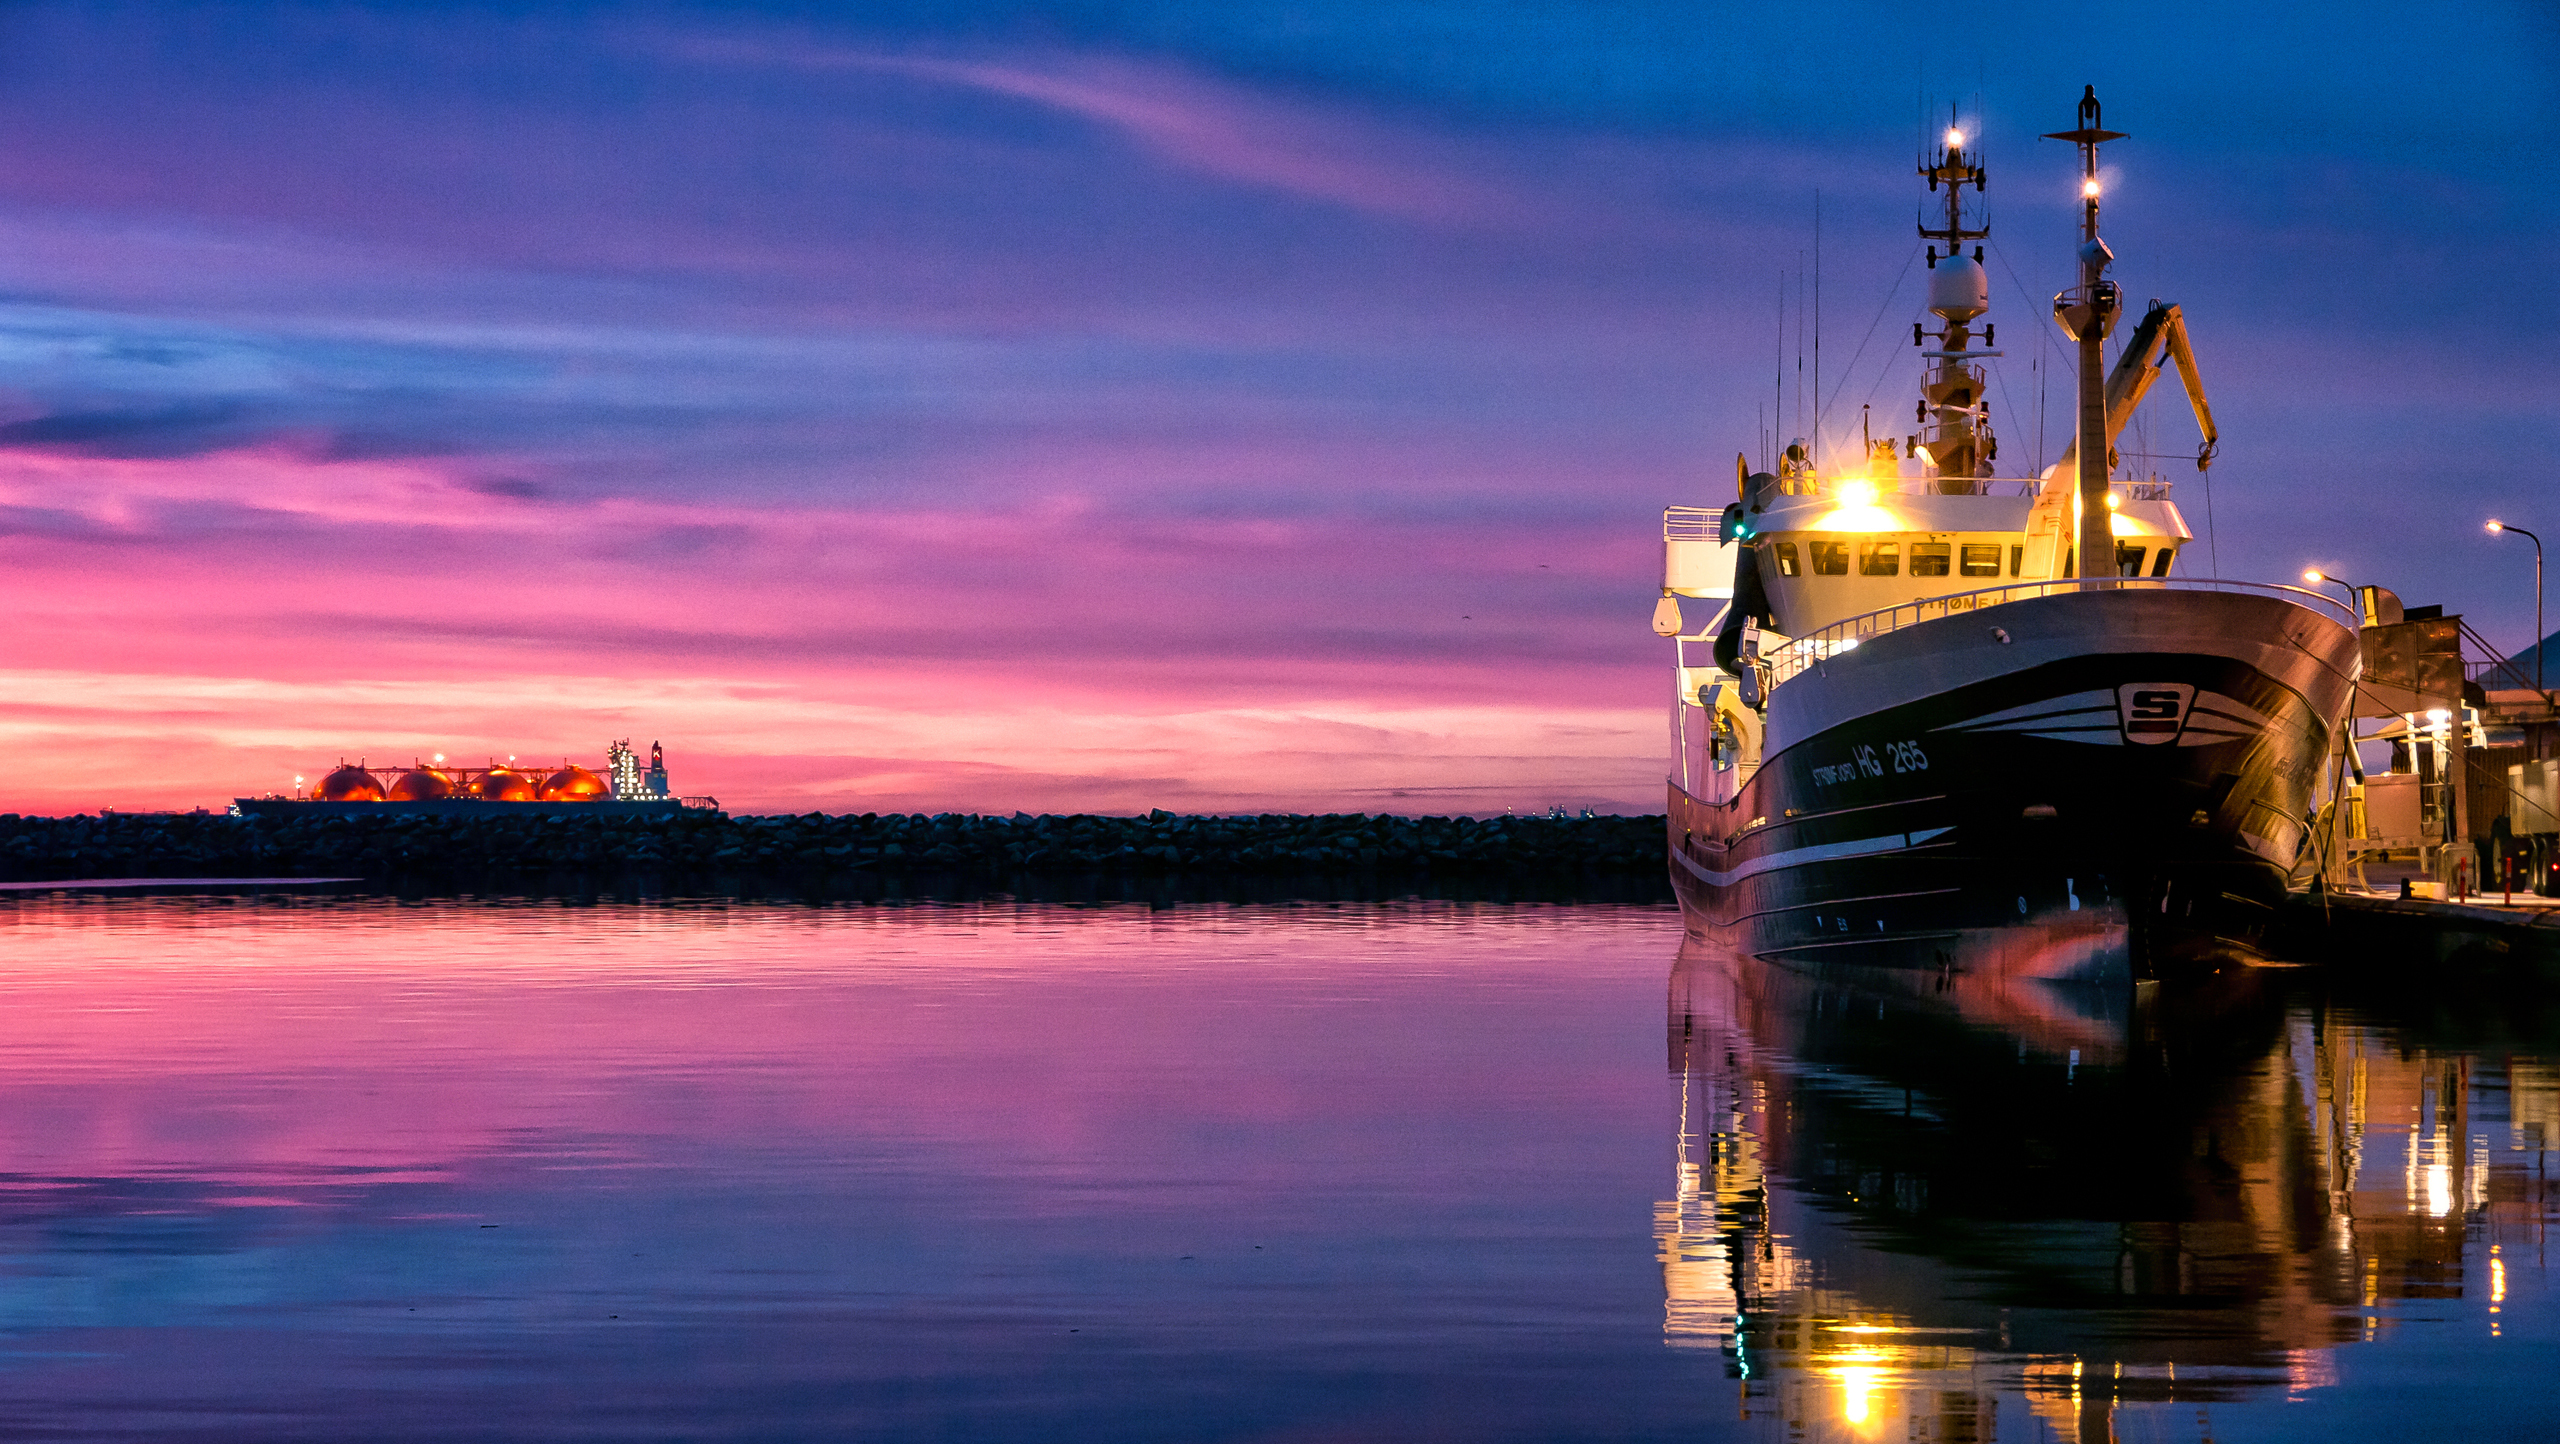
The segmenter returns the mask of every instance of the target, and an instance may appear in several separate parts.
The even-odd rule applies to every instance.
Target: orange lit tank
[[[320,800],[335,802],[376,802],[384,800],[385,794],[379,779],[363,767],[342,764],[323,778],[313,795]]]
[[[470,791],[482,800],[512,802],[534,801],[537,797],[537,786],[533,778],[503,767],[491,767],[471,784]]]
[[[608,797],[611,791],[605,781],[584,767],[568,765],[546,778],[539,791],[539,801],[593,801]]]
[[[388,793],[388,801],[428,801],[452,797],[456,790],[449,776],[432,768],[417,767],[402,774],[393,784]]]

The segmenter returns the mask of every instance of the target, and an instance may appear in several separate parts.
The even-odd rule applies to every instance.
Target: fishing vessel
[[[2078,147],[2082,222],[2076,285],[2055,297],[2052,316],[2077,352],[2074,442],[2058,463],[2035,475],[1999,475],[1984,363],[1998,357],[1977,207],[1987,176],[1964,131],[1951,125],[1919,167],[1936,200],[1918,235],[1927,246],[1927,315],[1912,334],[1926,364],[1910,435],[1863,437],[1835,449],[1796,440],[1761,470],[1739,455],[1732,503],[1665,511],[1665,584],[1654,627],[1675,646],[1674,752],[1668,811],[1671,874],[1690,928],[1754,956],[1810,963],[1952,970],[1980,957],[2028,975],[2106,981],[2253,951],[2308,833],[2359,660],[2355,610],[2304,587],[2192,576],[2191,531],[2163,479],[2120,465],[2117,437],[2164,369],[2176,367],[2203,437],[2196,466],[2210,466],[2219,439],[2178,306],[2154,300],[2120,339],[2115,257],[2100,235],[2099,147],[2112,140],[2092,89],[2062,139]],[[1723,602],[1706,626],[1687,631],[1681,598]]]

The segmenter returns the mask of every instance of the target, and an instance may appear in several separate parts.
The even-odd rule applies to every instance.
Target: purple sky
[[[2128,291],[2184,304],[2225,439],[2210,508],[2222,574],[2283,581],[2310,563],[2462,610],[2504,644],[2531,636],[2531,549],[2479,533],[2487,514],[2535,526],[2553,468],[2550,131],[2560,28],[2540,9],[2192,8],[2109,19],[2036,7],[1755,9],[1378,5],[804,8],[14,6],[0,13],[0,537],[17,597],[1,722],[20,759],[0,805],[36,810],[213,803],[354,757],[600,756],[607,737],[664,738],[679,785],[743,810],[1658,808],[1664,656],[1647,630],[1662,504],[1720,502],[1772,392],[1778,288],[1809,256],[1820,187],[1826,435],[1909,414],[1920,99],[1953,102],[1988,151],[2004,469],[2033,463],[2040,312],[2069,266],[2071,154],[2045,141],[2093,81],[2115,129],[2107,230]],[[2151,450],[2189,453],[2193,426],[2170,391],[2147,408]],[[2160,464],[2200,532],[2205,495],[2174,456]],[[2067,412],[2048,395],[2043,458],[2059,450]]]

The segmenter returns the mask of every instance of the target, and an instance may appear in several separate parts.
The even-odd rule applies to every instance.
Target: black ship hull
[[[1691,928],[1751,956],[1948,971],[1962,958],[2053,980],[2111,981],[2254,951],[2307,837],[2334,729],[2346,708],[2357,655],[2354,632],[2308,607],[2265,594],[2157,589],[2075,591],[1952,616],[1879,636],[1785,682],[1770,702],[1771,754],[1747,778],[1723,777],[1730,799],[1714,802],[1672,785],[1669,812],[1672,878]]]

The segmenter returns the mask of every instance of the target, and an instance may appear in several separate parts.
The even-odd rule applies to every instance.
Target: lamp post
[[[2306,582],[2314,585],[2327,584],[2339,585],[2347,591],[2351,611],[2362,621],[2364,613],[2361,588],[2355,584],[2316,569],[2307,569],[2302,575]]]
[[[2511,531],[2526,537],[2534,543],[2536,559],[2536,600],[2535,685],[2537,690],[2543,690],[2542,642],[2544,637],[2543,620],[2543,548],[2539,537],[2532,531],[2505,523],[2493,518],[2486,523],[2485,530],[2493,535]]]

